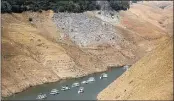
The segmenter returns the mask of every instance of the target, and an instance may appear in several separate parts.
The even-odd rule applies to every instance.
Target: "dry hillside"
[[[98,99],[101,100],[172,100],[173,98],[173,41],[171,38],[170,40],[166,40],[154,50],[134,64],[133,66],[120,77],[116,80],[100,93],[99,92]]]
[[[148,52],[154,49],[158,43],[164,40],[168,37],[168,34],[162,29],[155,24],[138,16],[131,9],[128,11],[121,11],[118,16],[121,18],[119,24],[114,24],[103,20],[101,15],[97,15],[93,12],[89,13],[85,13],[86,22],[89,19],[93,19],[94,23],[101,22],[106,23],[106,29],[111,26],[116,31],[112,35],[116,37],[111,40],[103,41],[96,43],[91,43],[85,47],[81,47],[74,43],[71,37],[67,37],[61,36],[67,34],[55,25],[62,22],[54,22],[58,20],[53,20],[53,16],[57,14],[51,11],[43,11],[42,13],[36,12],[29,12],[6,14],[2,14],[1,19],[2,23],[1,27],[2,31],[2,90],[2,96],[6,96],[22,91],[27,88],[32,86],[49,82],[53,82],[58,81],[61,79],[83,76],[92,73],[106,70],[108,66],[113,66],[130,64],[134,63]],[[105,36],[108,37],[110,32],[102,33],[98,33],[95,29],[93,34],[89,33],[87,37],[83,36],[86,42],[86,39],[89,43],[91,39],[90,37],[95,37],[96,33],[102,36],[101,40],[105,40]],[[75,19],[73,21],[78,21],[77,17],[71,17]],[[32,18],[33,20],[31,23],[28,18]],[[81,36],[81,34],[77,34],[77,37]],[[140,9],[138,7],[133,9]],[[144,7],[143,9],[149,9]],[[87,32],[91,32],[88,29]]]
[[[173,35],[173,1],[145,1],[142,3],[138,4],[134,4],[131,6],[130,11],[143,19],[157,26],[169,34],[170,36]],[[163,8],[163,9],[161,8],[162,6]],[[137,9],[138,8],[140,9]]]
[[[132,64],[131,68],[127,71],[120,77],[111,84],[109,86],[99,93],[97,98],[100,100],[172,100],[173,98],[173,2],[171,1],[148,1],[146,2],[141,2],[137,4],[133,4],[130,9],[128,15],[125,15],[125,17],[130,16],[132,13],[136,15],[138,19],[137,18],[135,22],[131,22],[135,20],[126,20],[126,24],[124,20],[123,21],[123,22],[126,26],[127,29],[129,29],[140,32],[141,33],[145,34],[145,36],[152,36],[149,38],[153,38],[154,32],[153,34],[149,32],[148,31],[153,30],[156,28],[154,26],[152,29],[148,29],[147,34],[143,29],[149,28],[150,27],[143,28],[142,25],[145,26],[149,26],[150,25],[146,23],[151,23],[162,30],[167,33],[167,35],[171,38],[163,40],[162,40],[158,43],[160,43],[157,48],[146,55],[133,65]],[[141,26],[140,23],[136,24],[136,22],[139,18],[143,23]],[[161,7],[165,7],[162,10]],[[124,11],[120,13],[124,14]],[[143,20],[147,21],[147,22],[143,22]],[[137,25],[138,27],[133,27]],[[156,34],[159,33],[158,31]]]
[[[2,17],[2,96],[6,96],[23,90],[28,87],[47,82],[52,82],[57,81],[64,78],[77,77],[86,75],[90,73],[106,70],[105,66],[101,63],[99,59],[92,55],[84,52],[79,49],[75,46],[68,46],[64,45],[65,47],[69,47],[69,49],[64,48],[60,45],[63,45],[55,42],[56,37],[59,37],[58,31],[53,29],[56,29],[53,24],[51,24],[49,17],[50,12],[46,12],[39,18],[45,21],[43,21],[37,25],[28,21],[28,19],[31,13],[15,14],[3,14]],[[72,54],[76,55],[76,58],[70,55],[69,51],[72,51],[73,49],[75,53]],[[40,18],[46,16],[47,18]],[[76,54],[80,54],[79,56]]]

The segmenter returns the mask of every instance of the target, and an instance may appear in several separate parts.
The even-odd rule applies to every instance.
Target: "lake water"
[[[96,100],[97,96],[97,94],[105,88],[117,78],[125,71],[127,71],[123,68],[119,67],[115,68],[113,68],[105,72],[103,72],[108,74],[108,78],[100,79],[100,75],[103,73],[98,73],[93,74],[83,77],[75,79],[64,80],[64,81],[52,83],[39,85],[34,87],[28,88],[28,89],[24,91],[13,95],[5,98],[3,99],[8,100],[36,100],[37,95],[40,93],[42,93],[47,94],[47,98],[43,100]],[[74,82],[78,82],[80,83],[84,80],[86,80],[90,77],[95,77],[95,82],[94,82],[87,84],[82,84],[78,87],[71,88],[71,86]],[[52,89],[54,89],[55,88],[59,90],[60,94],[55,95],[51,95],[49,94]],[[61,91],[61,86],[65,86],[63,85],[67,85],[72,89],[65,91]],[[84,87],[84,93],[78,94],[78,91],[79,87]]]

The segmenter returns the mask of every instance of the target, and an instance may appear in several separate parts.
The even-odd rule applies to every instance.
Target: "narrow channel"
[[[46,94],[47,96],[47,98],[43,100],[96,100],[97,94],[105,88],[117,78],[125,71],[127,71],[123,68],[119,67],[116,68],[113,68],[105,72],[106,73],[108,74],[108,77],[103,79],[100,79],[100,75],[103,73],[97,73],[93,74],[83,77],[75,79],[66,80],[52,83],[39,85],[34,87],[32,87],[24,91],[17,94],[15,94],[11,96],[4,98],[4,100],[36,100],[38,94],[41,93]],[[74,82],[78,82],[80,83],[83,81],[88,79],[90,77],[94,77],[96,81],[88,84],[81,84],[79,85],[81,86],[72,88],[71,86]],[[56,95],[51,95],[49,94],[52,89],[58,89],[60,93]],[[61,91],[61,87],[65,85],[67,85],[72,89],[65,91]],[[82,93],[78,94],[78,91],[79,87],[84,87],[84,93]]]

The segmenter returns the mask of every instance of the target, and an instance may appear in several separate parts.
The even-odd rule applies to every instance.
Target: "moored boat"
[[[40,100],[45,99],[47,98],[46,94],[42,94],[40,93],[37,97],[36,99]]]
[[[77,87],[81,85],[77,82],[76,82],[74,83],[73,83],[71,87]]]
[[[66,91],[66,90],[70,90],[70,89],[67,84],[66,86],[62,86],[61,90]]]
[[[55,89],[52,89],[50,93],[52,95],[59,94],[59,90]]]
[[[82,81],[81,84],[88,84],[88,81]]]
[[[87,82],[94,82],[95,80],[95,78],[93,77],[89,77],[91,78],[88,78]]]
[[[100,77],[100,79],[107,78],[109,76],[105,73],[102,73]]]
[[[78,91],[78,94],[81,93],[85,92],[84,91],[84,87],[80,87]]]

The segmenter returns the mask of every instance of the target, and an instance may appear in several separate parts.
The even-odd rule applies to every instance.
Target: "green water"
[[[81,78],[66,80],[59,82],[52,83],[46,84],[44,84],[37,86],[29,88],[26,90],[17,94],[15,94],[6,98],[3,99],[8,100],[36,100],[37,95],[40,93],[42,93],[47,94],[47,98],[43,100],[96,100],[97,96],[97,94],[105,88],[117,78],[126,70],[122,68],[112,68],[111,70],[104,72],[108,74],[108,78],[102,79],[99,78],[102,73],[98,73],[89,75]],[[61,86],[67,85],[70,87],[75,82],[79,82],[79,83],[84,80],[86,80],[90,77],[95,77],[95,80],[97,81],[87,84],[80,84],[80,86],[76,88],[77,87],[69,89],[71,90],[65,91],[61,91]],[[54,89],[54,88],[58,89],[60,92],[60,94],[55,95],[51,95],[49,94],[52,89]],[[79,94],[77,93],[79,88],[80,87],[84,87],[84,93]]]

